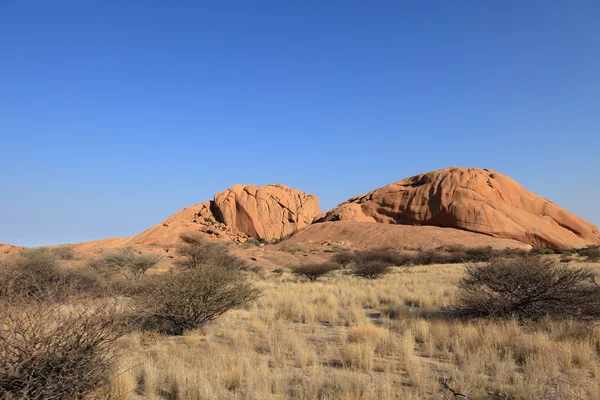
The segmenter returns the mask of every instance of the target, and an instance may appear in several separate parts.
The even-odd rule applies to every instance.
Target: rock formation
[[[427,225],[455,228],[501,238],[513,239],[527,244],[558,248],[587,246],[600,244],[600,233],[597,227],[524,188],[512,179],[500,173],[485,169],[451,167],[407,178],[346,201],[335,208],[317,217],[315,222],[334,221],[351,221],[413,225]]]
[[[131,239],[131,244],[170,244],[178,242],[180,234],[187,231],[200,231],[213,238],[244,242],[251,238],[262,240],[280,239],[300,228],[308,226],[319,212],[319,203],[317,197],[280,184],[263,186],[247,185],[236,185],[215,195],[213,200],[191,206],[179,211],[161,223],[145,231]]]
[[[214,216],[215,220],[232,228],[235,232],[259,239],[269,240],[282,238],[298,229],[311,224],[314,218],[319,212],[319,203],[317,197],[283,185],[276,185],[258,186],[250,185],[246,186],[236,185],[229,189],[215,195],[214,200],[210,203],[209,210]]]

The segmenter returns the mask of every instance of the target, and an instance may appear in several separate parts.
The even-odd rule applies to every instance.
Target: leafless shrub
[[[120,337],[123,331],[113,307],[107,304],[90,307],[68,308],[39,303],[31,306],[4,306],[0,311],[0,383],[0,399],[81,399],[91,392],[107,384],[111,375],[115,341]]]
[[[316,281],[320,277],[330,272],[339,268],[339,264],[324,262],[326,263],[315,263],[303,264],[291,267],[292,273],[296,275],[301,275],[307,278],[311,281]]]
[[[537,319],[544,316],[556,318],[579,318],[583,319],[600,317],[600,287],[596,282],[594,273],[586,269],[570,267],[547,258],[531,257],[506,259],[496,258],[484,263],[475,263],[467,266],[466,275],[459,284],[456,308],[468,316],[489,317],[515,317],[521,319]]]
[[[184,268],[197,268],[205,266],[219,266],[231,269],[243,269],[247,268],[245,261],[229,253],[227,245],[223,243],[210,241],[206,239],[199,233],[192,232],[182,234],[180,238],[182,242],[178,249],[178,254],[185,258],[177,263]]]
[[[63,301],[72,296],[80,294],[93,294],[94,290],[103,286],[103,282],[97,275],[77,270],[67,270],[60,267],[54,254],[45,248],[25,250],[14,256],[7,258],[0,266],[0,297],[16,301]]]
[[[356,276],[369,279],[375,279],[389,272],[390,268],[390,264],[383,261],[371,260],[373,261],[360,262],[356,263],[353,268],[353,272]]]
[[[92,260],[87,264],[98,271],[112,270],[121,274],[127,279],[133,278],[138,280],[148,270],[160,261],[160,257],[152,254],[139,254],[131,247],[125,247],[116,252],[108,253],[103,253],[99,259]]]
[[[75,259],[75,254],[73,248],[70,246],[63,245],[63,246],[54,247],[50,250],[58,259],[63,260],[71,260]]]
[[[147,317],[145,327],[149,329],[155,329],[171,334],[181,335],[187,330],[198,328],[203,324],[216,318],[231,309],[243,306],[253,301],[261,295],[261,289],[246,280],[242,275],[234,273],[230,269],[220,266],[206,266],[194,268],[153,279],[134,298],[137,310]]]

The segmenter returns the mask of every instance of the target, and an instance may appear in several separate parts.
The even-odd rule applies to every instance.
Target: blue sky
[[[215,193],[237,183],[283,183],[320,196],[322,209],[328,209],[346,199],[413,174],[454,165],[491,168],[511,176],[526,187],[598,225],[600,221],[600,71],[600,1],[425,1],[419,2],[367,1],[222,1],[39,1],[5,1],[0,4],[0,163],[1,172],[0,242],[22,245],[43,245],[133,235],[159,222],[181,208],[210,199]]]

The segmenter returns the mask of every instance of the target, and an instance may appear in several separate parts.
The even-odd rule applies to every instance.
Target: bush
[[[362,263],[377,262],[384,263],[391,266],[399,266],[406,265],[411,261],[412,257],[406,254],[401,253],[392,248],[374,248],[376,249],[359,250],[353,253],[345,251],[336,254],[332,257],[332,261],[344,266],[344,267],[353,263],[355,264]]]
[[[434,250],[423,250],[413,256],[412,261],[413,265],[421,265],[442,264],[457,263],[464,262],[466,258],[466,254],[462,251],[456,252],[442,252]]]
[[[379,277],[384,274],[388,273],[391,265],[383,261],[374,260],[374,261],[359,262],[354,265],[353,270],[354,275],[364,278],[371,279],[375,279]]]
[[[292,273],[296,275],[301,275],[306,277],[311,281],[316,281],[320,277],[330,272],[339,268],[339,265],[332,263],[326,263],[315,263],[303,264],[296,266],[291,267]]]
[[[89,262],[88,265],[96,270],[101,271],[106,269],[115,271],[121,274],[127,279],[133,278],[138,280],[148,270],[158,263],[160,261],[160,257],[152,254],[137,254],[132,247],[125,247],[116,252],[103,254],[100,259],[94,260]]]
[[[178,265],[184,268],[199,268],[205,266],[219,266],[231,269],[246,269],[247,265],[245,261],[235,256],[230,254],[226,244],[218,242],[208,241],[201,234],[194,232],[185,233],[180,236],[182,243],[178,249],[178,254],[185,259],[178,261]]]
[[[523,257],[527,256],[529,253],[529,251],[524,249],[514,248],[504,248],[506,249],[499,250],[495,252],[495,256],[504,257],[506,258]]]
[[[493,257],[495,252],[492,247],[478,247],[470,248],[465,251],[466,257],[464,261],[471,262],[480,262],[489,261]]]
[[[58,246],[60,247],[55,247],[51,249],[52,254],[54,254],[58,259],[63,260],[71,260],[75,259],[75,254],[73,248],[69,246]]]
[[[392,266],[401,266],[410,262],[411,257],[405,254],[400,253],[392,248],[377,248],[373,249],[356,251],[355,262],[364,264],[374,262],[383,263]]]
[[[156,329],[165,333],[179,335],[188,330],[197,328],[206,322],[214,319],[231,309],[243,306],[256,299],[261,295],[261,289],[246,280],[238,274],[233,273],[230,269],[219,266],[194,268],[154,279],[139,293],[134,298],[137,310],[146,317],[145,329]]]
[[[14,301],[20,300],[29,302],[34,301],[63,301],[73,295],[82,293],[87,294],[98,288],[105,286],[98,276],[82,271],[61,269],[54,254],[46,248],[25,250],[5,260],[0,266],[0,298],[8,298]]]
[[[554,250],[547,248],[546,248],[539,246],[535,246],[531,248],[529,252],[530,255],[550,255],[555,253]]]
[[[515,317],[519,319],[537,319],[544,316],[559,318],[600,318],[600,288],[595,280],[596,276],[593,272],[579,268],[573,268],[550,259],[530,256],[530,257],[506,259],[496,258],[484,263],[475,263],[468,266],[464,277],[459,284],[456,309],[468,316],[483,317]]]
[[[331,259],[333,262],[339,264],[343,267],[347,266],[349,264],[354,261],[355,256],[354,253],[352,253],[348,251],[342,251],[344,252],[335,253]]]
[[[111,306],[106,305],[89,308],[61,308],[45,304],[38,304],[34,306],[14,307],[5,306],[0,311],[0,399],[82,399],[88,394],[107,384],[112,371],[115,342],[123,333],[122,327]]]
[[[586,257],[586,261],[593,262],[600,262],[600,246],[590,246],[585,248],[577,250],[577,253],[582,256]]]

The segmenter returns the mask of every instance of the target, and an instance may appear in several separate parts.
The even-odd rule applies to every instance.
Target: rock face
[[[317,197],[280,184],[263,186],[247,185],[236,185],[215,195],[213,200],[191,206],[179,211],[161,223],[145,231],[131,239],[131,244],[169,244],[178,242],[180,234],[187,231],[200,231],[213,238],[244,242],[251,238],[265,240],[280,239],[300,228],[310,225],[315,216],[319,214],[319,202]]]
[[[347,248],[349,247],[362,249],[366,248],[389,247],[403,246],[407,249],[412,248],[433,249],[440,246],[484,247],[489,246],[496,249],[513,248],[528,249],[532,247],[516,240],[493,237],[463,230],[430,226],[417,226],[394,224],[384,224],[350,221],[339,221],[318,223],[297,231],[276,245],[280,249],[293,248],[315,249],[321,251],[329,247]]]
[[[276,185],[258,186],[250,185],[246,186],[237,185],[225,191],[216,194],[209,207],[216,220],[232,228],[235,232],[259,239],[269,240],[282,238],[298,229],[311,224],[314,218],[319,212],[319,203],[317,197],[283,185]]]
[[[317,217],[315,222],[334,221],[351,221],[414,225],[429,225],[454,228],[480,233],[495,237],[512,239],[528,244],[554,248],[581,247],[600,244],[600,233],[597,227],[524,188],[512,179],[500,173],[485,169],[451,167],[407,178],[346,201],[335,208]]]

